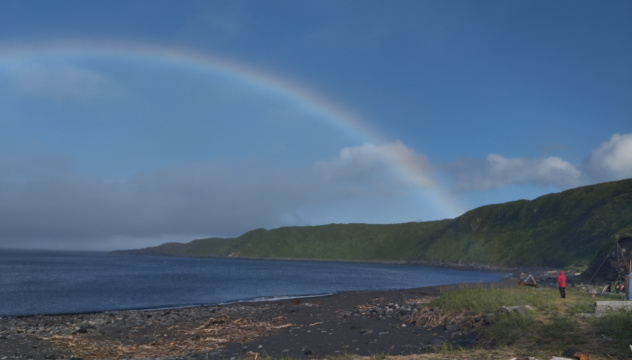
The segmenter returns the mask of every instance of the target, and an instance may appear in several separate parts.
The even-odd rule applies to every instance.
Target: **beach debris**
[[[537,288],[539,286],[536,281],[532,274],[529,274],[523,279],[521,275],[521,279],[519,281],[518,286],[526,286],[535,287]]]
[[[247,354],[250,359],[255,360],[259,360],[261,359],[261,355],[257,352],[252,351],[248,351]]]
[[[353,317],[369,317],[381,319],[388,318],[400,318],[406,321],[411,315],[433,299],[432,297],[423,297],[421,298],[414,298],[405,300],[400,303],[389,303],[386,299],[376,298],[372,302],[355,306],[355,310],[352,312],[341,312],[340,316],[344,318]]]
[[[588,355],[574,348],[569,348],[562,353],[563,357],[554,356],[549,360],[589,360]],[[540,360],[537,358],[533,357],[521,358],[517,358],[515,357],[508,360]]]
[[[582,353],[581,353],[576,356],[572,355],[571,357],[567,357],[564,355],[565,357],[560,357],[554,356],[549,360],[589,360],[588,356]],[[529,356],[530,357],[524,357],[517,358],[519,357],[514,357],[507,360],[539,360],[538,358]],[[579,357],[581,356],[586,356],[584,357]]]
[[[279,317],[266,321],[255,321],[249,318],[232,318],[225,314],[212,317],[200,324],[182,324],[168,327],[162,330],[162,338],[145,338],[145,343],[140,342],[144,339],[135,338],[133,342],[129,342],[125,339],[112,339],[104,340],[93,336],[88,332],[74,332],[68,335],[53,335],[45,339],[57,347],[71,352],[74,357],[85,358],[129,359],[144,358],[155,358],[167,356],[183,356],[188,353],[208,351],[218,349],[227,343],[244,342],[251,341],[260,336],[272,334],[280,329],[292,326],[292,324],[284,324],[285,317]],[[143,329],[130,329],[130,332],[138,331]],[[255,356],[253,360],[259,360],[261,356]],[[152,322],[148,322],[147,327],[153,326]]]
[[[434,307],[424,307],[424,308],[417,310],[412,313],[408,319],[408,322],[415,325],[415,327],[421,327],[430,328],[438,326],[445,325],[448,315],[442,312],[440,308]]]
[[[537,310],[536,308],[530,305],[526,305],[522,306],[518,305],[519,306],[502,306],[498,311],[498,313],[516,313],[521,315],[525,315],[528,312],[532,312]]]
[[[569,348],[564,351],[562,355],[570,358],[576,360],[589,360],[589,359],[588,355],[579,350],[575,348]]]

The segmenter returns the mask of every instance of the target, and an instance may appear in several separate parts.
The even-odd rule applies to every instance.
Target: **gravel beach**
[[[419,354],[431,351],[433,347],[454,344],[465,347],[472,345],[477,338],[476,325],[445,322],[439,309],[427,306],[428,302],[445,291],[460,286],[486,286],[491,284],[463,284],[391,291],[355,291],[319,297],[172,309],[119,311],[99,313],[60,315],[44,315],[0,318],[0,359],[128,359],[132,358],[173,359],[226,359],[257,358],[261,356],[304,358],[319,358],[339,354],[376,355],[400,355]],[[516,286],[516,279],[507,279],[493,286]]]

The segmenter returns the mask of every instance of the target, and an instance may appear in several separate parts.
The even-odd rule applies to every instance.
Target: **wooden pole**
[[[624,280],[625,278],[626,298],[628,300],[632,299],[631,298],[631,294],[632,294],[630,287],[631,283],[632,269],[632,259],[630,260],[629,261],[629,272],[625,275]]]

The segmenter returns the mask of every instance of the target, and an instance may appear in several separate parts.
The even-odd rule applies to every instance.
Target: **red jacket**
[[[558,276],[557,280],[559,284],[559,287],[564,288],[566,287],[566,277],[563,271],[560,271],[560,275]]]

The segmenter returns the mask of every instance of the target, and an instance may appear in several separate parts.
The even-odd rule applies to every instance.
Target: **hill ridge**
[[[541,196],[532,200],[516,200],[500,204],[485,205],[468,211],[457,218],[422,222],[412,222],[397,224],[365,224],[361,223],[282,227],[268,230],[262,228],[251,230],[236,238],[217,238],[199,239],[186,243],[168,243],[146,249],[118,251],[114,253],[155,255],[310,259],[377,261],[435,262],[503,266],[586,266],[597,256],[611,247],[616,235],[632,234],[632,178],[618,181],[589,185]]]

